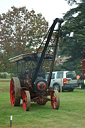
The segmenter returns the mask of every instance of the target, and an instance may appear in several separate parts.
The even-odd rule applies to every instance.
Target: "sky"
[[[69,6],[65,0],[0,0],[0,14],[5,13],[9,10],[10,10],[12,6],[19,7],[25,6],[28,10],[29,11],[33,10],[32,9],[35,11],[36,15],[37,13],[41,13],[44,18],[45,16],[45,18],[48,22],[50,26],[52,24],[54,19],[57,18],[62,18],[64,13],[65,13],[71,8],[73,7]]]

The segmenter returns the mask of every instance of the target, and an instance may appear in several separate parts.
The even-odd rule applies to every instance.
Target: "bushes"
[[[7,78],[7,76],[4,72],[3,74],[0,74],[0,78]]]

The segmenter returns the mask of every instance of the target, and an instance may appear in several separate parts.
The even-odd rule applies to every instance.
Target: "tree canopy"
[[[66,62],[62,65],[61,64],[61,68],[69,70],[74,70],[78,73],[80,74],[81,72],[81,61],[84,57],[85,59],[85,15],[84,17],[85,13],[85,2],[82,1],[81,3],[77,4],[77,7],[70,10],[64,15],[65,24],[63,26],[63,42],[64,43],[60,44],[60,55],[65,56],[71,56],[71,58]],[[75,0],[68,0],[68,2],[72,2]]]
[[[29,11],[24,7],[17,8],[13,6],[7,13],[2,13],[0,16],[0,50],[1,58],[2,58],[0,62],[0,71],[4,70],[6,71],[9,61],[8,63],[8,58],[13,57],[17,55],[31,52],[35,51],[37,47],[41,44],[42,40],[46,34],[48,29],[48,23],[42,15],[43,14],[36,14],[34,10]]]
[[[31,10],[30,12],[25,8],[27,7],[15,8],[17,7],[13,7],[6,13],[4,13],[0,15],[0,58],[2,58],[0,61],[0,71],[6,71],[7,67],[9,67],[8,60],[8,58],[12,57],[16,55],[32,52],[36,51],[35,50],[41,43],[47,32],[48,28],[48,23],[42,15],[43,14],[36,14],[34,10]],[[62,28],[63,34],[63,43],[60,43],[59,46],[59,50],[58,55],[63,56],[70,56],[71,58],[63,64],[57,67],[56,66],[56,70],[75,70],[79,75],[81,72],[81,61],[84,57],[85,58],[85,16],[85,0],[66,0],[70,5],[74,4],[78,5],[74,8],[73,8],[67,12],[64,16],[64,24]]]
[[[76,4],[80,2],[85,2],[85,0],[64,0],[68,2],[68,4],[73,5],[71,4]]]
[[[44,17],[42,17],[42,14],[35,14],[35,11],[33,10],[29,12],[25,7],[18,8],[14,7],[12,7],[11,10],[9,10],[6,14],[4,13],[0,15],[0,48],[1,52],[2,50],[6,52],[8,54],[12,56],[27,52],[30,52],[35,50],[35,47],[38,47],[38,44],[41,43],[42,39],[46,33],[48,28],[48,24]]]

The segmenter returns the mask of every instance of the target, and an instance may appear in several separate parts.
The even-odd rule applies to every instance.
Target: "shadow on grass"
[[[47,110],[52,109],[50,101],[48,104],[48,102],[44,105],[40,105],[35,102],[31,102],[30,109],[30,111],[38,111],[44,109],[42,110]],[[22,104],[19,106],[21,110],[22,108],[23,110],[23,105]]]

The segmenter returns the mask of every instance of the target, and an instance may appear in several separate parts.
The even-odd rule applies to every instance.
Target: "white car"
[[[72,91],[77,87],[78,87],[76,76],[76,75],[75,71],[54,71],[53,73],[52,71],[52,76],[50,86],[51,87],[57,88],[58,91],[60,91],[60,87],[62,87],[62,91],[66,90],[71,91]],[[48,71],[45,76],[46,79],[48,79],[49,73]]]

